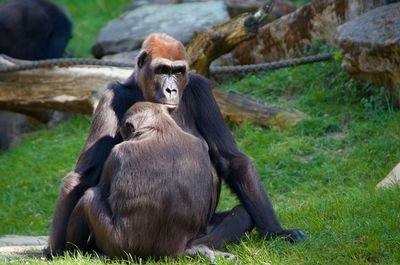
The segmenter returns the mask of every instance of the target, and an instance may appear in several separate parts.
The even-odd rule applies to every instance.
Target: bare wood
[[[254,37],[257,33],[259,28],[265,24],[265,18],[272,9],[274,1],[268,0],[262,9],[255,14],[242,14],[223,24],[214,26],[210,30],[196,34],[186,46],[187,52],[191,59],[190,68],[205,76],[209,76],[209,67],[212,61],[229,52],[239,44]],[[293,110],[289,110],[259,103],[249,98],[233,92],[227,92],[214,88],[213,93],[224,117],[235,122],[250,122],[264,126],[277,129],[282,129],[294,125],[306,117],[303,113]]]
[[[286,109],[266,104],[259,103],[248,97],[232,92],[227,92],[217,89],[213,89],[213,94],[224,117],[229,120],[239,123],[248,122],[261,125],[267,127],[277,130],[279,130],[293,126],[306,117],[304,113],[291,109]]]
[[[102,92],[111,81],[122,81],[127,79],[132,72],[132,70],[112,67],[76,67],[60,68],[56,67],[9,73],[4,74],[0,74],[0,110],[5,110],[28,113],[40,110],[55,110],[75,113],[92,114],[93,110],[97,103]]]
[[[28,113],[37,113],[43,110],[56,110],[75,113],[91,114],[97,104],[102,92],[111,81],[121,81],[125,80],[130,76],[132,71],[128,69],[101,66],[81,67],[76,67],[60,68],[57,67],[1,74],[0,75],[0,110],[5,110]],[[251,122],[263,126],[281,129],[295,124],[306,115],[296,111],[278,108],[258,103],[246,97],[233,93],[227,93],[217,89],[213,89],[214,95],[218,103],[225,118],[237,122]]]
[[[267,15],[271,12],[274,2],[273,0],[267,0],[265,5],[255,14],[242,14],[225,23],[212,27],[210,30],[196,34],[186,46],[187,52],[191,59],[190,68],[205,76],[209,76],[209,66],[213,60],[229,52],[240,43],[254,37],[257,33],[260,27],[265,24]]]

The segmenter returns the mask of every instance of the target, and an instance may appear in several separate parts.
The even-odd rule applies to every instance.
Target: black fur
[[[72,35],[72,24],[68,14],[63,8],[59,6],[44,0],[13,0],[0,6],[0,54],[4,54],[18,59],[33,60],[56,58],[62,57],[65,47]]]
[[[302,241],[305,236],[302,230],[284,230],[277,219],[272,206],[261,184],[250,159],[238,149],[233,137],[223,119],[212,94],[208,80],[201,76],[194,73],[189,73],[189,80],[178,108],[173,114],[174,119],[183,130],[195,136],[203,138],[208,144],[210,157],[219,177],[223,178],[237,195],[243,205],[240,209],[240,214],[225,214],[229,219],[221,221],[221,215],[216,212],[214,220],[220,221],[210,222],[210,227],[198,236],[198,242],[211,247],[220,247],[226,242],[237,242],[241,236],[255,225],[262,235],[269,237],[283,236],[292,242]],[[50,248],[56,253],[65,249],[65,235],[70,214],[85,190],[97,184],[100,176],[102,167],[113,146],[121,141],[119,130],[123,113],[136,102],[144,100],[134,78],[133,76],[124,84],[116,83],[112,84],[105,93],[95,112],[88,139],[77,165],[76,170],[65,179],[54,217],[50,239]],[[196,245],[196,238],[192,241]]]

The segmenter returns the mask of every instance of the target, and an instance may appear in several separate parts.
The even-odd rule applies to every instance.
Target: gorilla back
[[[125,257],[127,253],[140,257],[153,257],[176,256],[184,252],[189,241],[194,238],[205,228],[215,208],[217,189],[217,177],[209,158],[207,145],[201,140],[183,131],[168,114],[166,107],[158,104],[145,102],[136,104],[126,112],[121,131],[124,141],[113,148],[110,155],[105,164],[99,185],[85,194],[83,198],[87,206],[85,211],[90,226],[95,238],[96,244],[105,254],[114,257]],[[113,222],[107,221],[99,209],[103,205],[111,211],[105,215]]]

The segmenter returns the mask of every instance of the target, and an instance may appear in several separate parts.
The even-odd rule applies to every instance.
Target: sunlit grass
[[[272,104],[298,109],[308,114],[310,118],[291,128],[280,132],[246,124],[238,125],[230,124],[240,148],[252,157],[264,186],[268,190],[282,224],[288,228],[301,228],[308,232],[308,239],[304,243],[292,245],[280,240],[268,241],[261,238],[257,232],[252,232],[238,246],[228,246],[228,250],[238,256],[238,264],[400,264],[400,206],[399,201],[400,189],[396,188],[385,191],[375,191],[375,185],[398,163],[400,156],[400,112],[394,110],[385,93],[371,84],[355,82],[341,69],[340,62],[328,62],[285,69],[265,74],[254,75],[223,84],[223,88],[238,91]],[[47,235],[62,177],[73,168],[86,138],[90,117],[80,116],[51,130],[43,130],[26,136],[20,145],[14,149],[0,153],[0,235],[11,234]],[[99,29],[110,19],[118,15],[127,1],[87,1],[62,0],[72,14],[75,26],[75,35],[69,46],[79,56],[89,56],[89,52]],[[78,256],[58,258],[51,262],[55,264],[126,264],[126,262],[105,260],[97,257]],[[219,206],[219,210],[226,210],[238,203],[225,187]],[[206,261],[201,258],[183,258],[175,260],[169,258],[159,264],[202,264]],[[47,262],[32,259],[11,262],[21,264],[43,264]],[[234,263],[219,259],[217,264],[230,264]]]
[[[273,201],[279,217],[285,227],[304,229],[310,235],[304,244],[291,245],[279,240],[265,242],[256,231],[252,233],[237,246],[229,246],[228,250],[238,255],[238,264],[261,264],[266,262],[272,264],[399,264],[400,230],[398,223],[400,219],[399,189],[376,191],[375,186],[398,162],[400,155],[400,113],[385,105],[385,97],[375,88],[368,84],[352,82],[340,68],[338,62],[330,62],[277,71],[264,75],[250,76],[233,83],[227,83],[222,87],[251,94],[267,102],[293,107],[308,114],[309,118],[292,128],[282,131],[269,130],[247,124],[239,125],[231,124],[232,130],[241,149],[253,158],[258,172]],[[72,168],[85,140],[90,120],[85,117],[79,117],[50,131],[41,131],[27,136],[17,148],[0,154],[0,180],[1,184],[0,207],[0,234],[28,234],[39,235],[47,232],[62,176]],[[56,259],[55,264],[66,264],[72,261],[84,264],[105,263],[97,258],[68,257]],[[238,201],[224,188],[219,208],[224,211],[235,205]],[[178,260],[167,260],[164,264],[199,264],[205,261],[200,258],[194,259],[183,258]],[[363,103],[374,98],[374,106]],[[218,264],[232,264],[223,260],[218,260]],[[292,96],[287,100],[288,88]]]
[[[74,25],[74,35],[67,48],[75,57],[87,57],[91,56],[90,50],[93,45],[100,30],[103,27],[112,19],[117,18],[122,12],[123,8],[130,0],[58,0],[53,2],[62,4],[65,6],[71,15]]]

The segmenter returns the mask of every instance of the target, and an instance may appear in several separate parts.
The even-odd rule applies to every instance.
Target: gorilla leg
[[[72,212],[75,208],[85,190],[97,184],[98,179],[89,179],[86,175],[86,179],[83,178],[82,175],[74,171],[72,171],[65,176],[63,180],[63,184],[61,190],[57,203],[51,226],[49,238],[49,246],[46,252],[48,259],[53,255],[61,255],[65,249],[66,235],[70,218],[72,214]]]
[[[49,257],[52,255],[61,255],[65,247],[66,233],[66,229],[69,221],[70,215],[77,203],[80,197],[77,191],[77,187],[78,187],[81,181],[81,177],[78,173],[74,172],[70,172],[64,177],[60,195],[57,203],[56,210],[53,217],[50,233],[49,240],[49,247],[47,251],[47,256]]]
[[[69,220],[66,237],[66,243],[65,250],[68,251],[80,250],[86,252],[94,250],[89,247],[88,243],[90,235],[90,229],[88,224],[86,220],[84,205],[84,198],[83,196],[74,209]]]
[[[226,212],[219,213],[215,213],[211,220],[206,233],[200,235],[195,239],[189,243],[189,246],[203,245],[215,249],[220,249],[227,243],[238,243],[245,233],[251,231],[254,226],[252,219],[248,213],[242,205],[238,205],[231,210]]]
[[[112,214],[108,202],[103,198],[102,191],[99,187],[94,187],[87,190],[78,205],[82,204],[82,212],[88,225],[93,234],[96,241],[96,247],[109,254],[120,253],[120,248],[118,247],[119,237],[118,238],[119,231],[118,227],[114,223],[112,219]],[[85,223],[81,221],[75,221],[76,229],[82,229]],[[86,238],[85,245],[88,238],[85,234],[76,238],[82,243]],[[72,225],[68,230],[73,229]],[[81,211],[78,207],[76,210]]]

